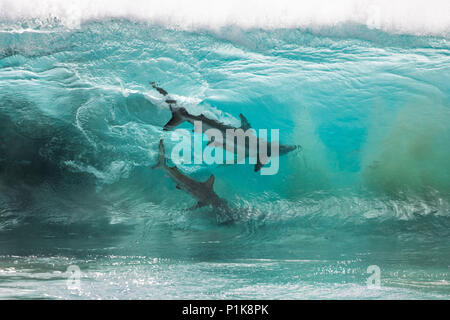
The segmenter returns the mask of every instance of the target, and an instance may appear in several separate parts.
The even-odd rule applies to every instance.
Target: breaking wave
[[[304,272],[314,272],[323,284],[316,292],[329,292],[332,281],[347,281],[330,274],[341,274],[342,260],[349,261],[358,273],[374,261],[388,268],[394,297],[420,297],[428,293],[448,295],[448,285],[439,286],[431,284],[448,276],[450,209],[450,127],[450,82],[448,1],[354,1],[306,3],[298,2],[218,2],[211,8],[209,2],[137,1],[131,5],[120,1],[97,2],[79,1],[66,2],[44,1],[32,6],[26,1],[0,1],[0,252],[3,256],[0,270],[10,270],[11,255],[21,255],[26,267],[29,255],[50,256],[63,269],[62,255],[89,265],[98,253],[100,270],[110,254],[124,256],[119,264],[135,263],[136,256],[146,256],[163,278],[172,263],[206,273],[204,265],[189,265],[194,261],[248,261],[258,268],[260,259],[268,259],[288,271],[276,279],[258,278],[254,281],[270,281],[266,288],[298,288],[290,282],[294,274],[286,259],[320,261],[314,271],[305,266]],[[301,151],[280,157],[280,170],[275,176],[256,175],[250,165],[222,166],[180,166],[181,171],[203,182],[213,172],[217,178],[213,189],[241,214],[235,225],[218,226],[213,209],[185,210],[196,202],[159,171],[153,170],[160,136],[172,147],[171,133],[161,130],[171,115],[162,97],[148,83],[155,80],[193,114],[202,114],[237,126],[242,112],[255,128],[278,128],[282,143],[302,145]],[[432,261],[431,278],[417,276],[418,261]],[[258,297],[250,285],[240,291],[227,291],[227,297]],[[425,291],[400,291],[403,285],[427,282]],[[395,282],[395,272],[400,268],[407,275],[402,285]],[[108,296],[113,293],[93,290],[84,296]],[[65,297],[64,293],[54,291],[50,297]],[[173,297],[179,295],[169,290],[162,296]],[[148,288],[153,288],[149,274]]]

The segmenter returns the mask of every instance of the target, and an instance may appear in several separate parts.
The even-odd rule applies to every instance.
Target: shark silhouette
[[[208,129],[215,129],[220,131],[223,137],[227,137],[226,131],[229,129],[233,130],[242,129],[244,132],[251,128],[250,124],[243,114],[239,114],[241,121],[241,127],[236,127],[222,123],[213,119],[211,119],[202,114],[198,115],[191,115],[185,108],[176,106],[178,101],[168,98],[164,101],[169,104],[169,107],[173,117],[166,123],[163,130],[168,131],[173,129],[184,122],[188,122],[192,124],[196,121],[202,122],[202,132],[208,134]],[[223,147],[235,154],[238,154],[238,148],[241,147],[229,142],[225,141],[225,143],[215,143],[215,145]],[[296,145],[286,145],[278,144],[279,151],[279,155],[284,155],[300,147]],[[263,160],[263,156],[259,155],[261,150],[259,146],[255,152],[257,157],[257,161],[255,165],[254,171],[258,172],[265,163],[269,162]],[[168,97],[168,92],[165,90],[159,87],[153,82],[151,82],[152,87],[165,97]],[[249,146],[246,142],[245,145],[245,156],[248,157],[250,153]],[[266,155],[270,158],[271,142],[266,142],[268,151]],[[228,144],[235,146],[231,150],[227,148]],[[210,138],[208,145],[215,142]]]
[[[194,197],[198,201],[197,204],[189,209],[196,209],[207,206],[211,206],[216,209],[218,209],[221,214],[227,218],[232,219],[230,212],[231,212],[231,208],[226,200],[219,197],[215,192],[213,187],[215,179],[215,175],[211,175],[205,182],[200,182],[193,179],[184,174],[175,166],[171,167],[167,165],[163,140],[161,139],[159,143],[158,163],[151,168],[154,169],[161,168],[175,181],[177,189],[182,190]]]

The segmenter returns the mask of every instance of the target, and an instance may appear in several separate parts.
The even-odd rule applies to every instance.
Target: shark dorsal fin
[[[251,125],[250,124],[243,114],[240,114],[239,116],[241,120],[241,129],[243,129],[245,131],[251,128]]]
[[[211,189],[213,189],[213,185],[215,180],[215,176],[212,174],[209,178],[209,179],[204,182],[204,185]]]

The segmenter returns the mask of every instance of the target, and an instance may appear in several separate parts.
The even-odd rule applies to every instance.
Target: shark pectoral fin
[[[204,182],[204,185],[209,188],[212,189],[213,189],[213,185],[215,180],[215,176],[212,174],[209,178],[209,179]]]
[[[262,168],[263,165],[259,160],[255,165],[254,171],[257,172]]]
[[[207,204],[200,201],[199,202],[190,208],[188,209],[190,210],[194,210],[202,207],[207,206]]]
[[[245,131],[251,128],[251,125],[250,124],[243,114],[239,114],[239,116],[241,120],[241,129],[243,129]]]

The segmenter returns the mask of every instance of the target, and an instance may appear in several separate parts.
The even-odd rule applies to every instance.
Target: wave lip
[[[248,0],[243,2],[239,0],[217,1],[203,0],[193,0],[188,2],[179,0],[137,0],[132,2],[121,0],[99,0],[95,1],[83,0],[66,1],[44,0],[37,4],[31,0],[1,0],[0,5],[0,20],[31,23],[39,28],[60,24],[69,28],[76,28],[86,21],[116,18],[135,20],[186,30],[206,29],[216,31],[222,28],[233,26],[245,29],[313,28],[331,27],[341,24],[357,24],[388,32],[421,35],[449,36],[450,30],[450,2],[445,0],[431,0],[427,1],[401,0],[396,1],[382,0],[319,0],[314,2],[281,0],[277,1],[259,0]]]

